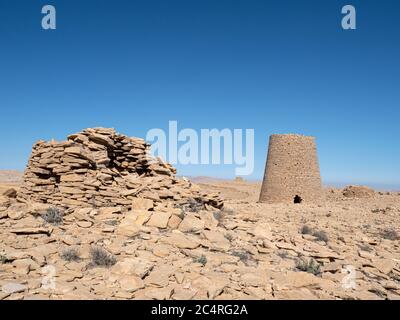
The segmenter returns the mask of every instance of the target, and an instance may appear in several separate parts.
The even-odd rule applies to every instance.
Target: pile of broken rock
[[[347,198],[370,198],[374,197],[375,193],[376,192],[372,189],[368,187],[364,186],[355,186],[351,185],[346,187],[345,187],[342,192],[343,196]]]
[[[129,212],[120,226],[120,230],[130,232],[133,226],[146,226],[177,229],[183,219],[182,211],[194,207],[201,210],[217,210],[223,208],[223,202],[218,193],[211,194],[203,191],[185,178],[179,179],[175,176],[176,171],[172,166],[149,154],[149,145],[144,140],[119,134],[114,129],[92,128],[69,136],[66,142],[48,142],[40,141],[35,144],[24,175],[22,185],[16,197],[19,202],[29,204],[43,204],[42,208],[52,206],[87,217],[99,214],[104,216]]]
[[[58,143],[54,141],[48,142],[40,141],[35,144],[23,180],[23,184],[17,198],[23,203],[28,200],[65,207],[111,207],[116,206],[131,207],[133,200],[138,198],[151,200],[156,205],[183,205],[193,200],[220,209],[224,204],[217,194],[209,194],[205,193],[185,179],[178,179],[173,175],[177,172],[171,165],[149,155],[149,145],[144,140],[137,138],[132,138],[116,133],[114,129],[98,128],[91,128],[69,136],[67,141]]]
[[[19,191],[10,189],[0,197],[0,300],[8,298],[18,299],[22,297],[80,299],[101,297],[166,299],[174,295],[174,299],[192,298],[196,294],[203,298],[208,295],[212,298],[220,294],[228,282],[218,275],[204,281],[197,270],[193,273],[194,283],[199,289],[188,289],[181,276],[180,263],[183,270],[192,270],[192,264],[199,268],[206,264],[196,263],[194,258],[180,251],[198,249],[201,245],[218,250],[227,250],[230,242],[225,238],[215,217],[222,213],[223,202],[218,193],[212,194],[204,191],[186,179],[178,179],[172,166],[149,156],[147,143],[143,140],[117,134],[113,129],[95,128],[69,136],[66,142],[39,142],[35,144]],[[42,269],[49,265],[57,268],[56,289],[48,289],[41,283]],[[91,249],[104,249],[114,260],[105,268],[95,266]],[[169,285],[170,277],[176,277],[176,288]],[[96,294],[87,291],[87,285],[96,287]],[[171,259],[178,261],[176,266],[171,265]]]

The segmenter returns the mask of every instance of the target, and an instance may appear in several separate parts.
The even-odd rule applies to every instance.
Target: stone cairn
[[[185,178],[179,179],[175,177],[176,169],[159,158],[152,157],[149,153],[150,145],[140,138],[133,138],[117,133],[114,129],[102,128],[90,128],[68,136],[68,140],[63,142],[52,142],[39,141],[35,144],[26,170],[24,174],[22,187],[18,195],[18,200],[24,202],[29,201],[43,203],[65,208],[90,207],[94,208],[119,206],[128,210],[132,207],[132,202],[136,199],[150,200],[155,206],[168,204],[175,207],[194,203],[219,209],[223,207],[223,203],[218,194],[210,194],[202,191]]]

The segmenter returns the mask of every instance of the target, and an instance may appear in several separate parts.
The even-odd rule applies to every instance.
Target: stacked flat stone
[[[171,165],[151,156],[149,152],[150,145],[142,139],[129,137],[118,133],[113,129],[103,128],[90,128],[69,136],[67,141],[61,142],[49,141],[38,141],[33,148],[18,197],[22,201],[32,201],[66,207],[76,207],[85,206],[102,207],[123,206],[130,207],[134,198],[150,199],[157,203],[166,200],[182,204],[192,199],[217,208],[221,208],[223,203],[218,194],[209,194],[205,193],[185,179],[179,179],[175,178],[176,170]]]
[[[271,203],[323,203],[325,198],[322,186],[315,138],[296,134],[275,134],[270,137],[266,167],[260,197],[260,202]]]

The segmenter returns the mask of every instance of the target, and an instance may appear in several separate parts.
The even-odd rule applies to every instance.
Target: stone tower
[[[291,134],[285,134],[283,135],[273,135],[270,137],[267,161],[265,171],[260,197],[260,202],[271,203],[320,203],[324,201],[324,196],[322,188],[315,139],[314,137]]]

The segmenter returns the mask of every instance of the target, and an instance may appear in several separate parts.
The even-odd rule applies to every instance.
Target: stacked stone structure
[[[102,128],[90,128],[69,136],[67,141],[61,142],[50,142],[40,141],[35,144],[26,170],[24,174],[22,187],[18,195],[19,201],[31,201],[50,204],[63,207],[102,207],[125,206],[129,208],[135,198],[149,199],[156,203],[168,201],[178,205],[192,200],[218,208],[222,207],[223,203],[218,194],[208,194],[202,191],[186,179],[179,179],[175,177],[176,170],[171,165],[149,155],[149,149],[150,145],[140,138],[133,138],[117,133],[114,129]]]
[[[320,203],[324,201],[324,196],[321,183],[320,172],[315,141],[314,137],[305,136],[293,134],[286,134],[282,135],[272,135],[270,138],[266,168],[260,196],[260,202],[271,203]]]

